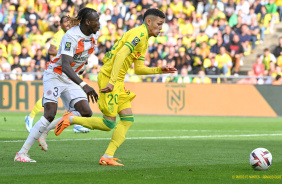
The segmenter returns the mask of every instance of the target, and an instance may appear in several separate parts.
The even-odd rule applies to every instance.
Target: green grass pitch
[[[54,131],[50,132],[48,138],[48,152],[42,151],[36,142],[28,154],[38,163],[17,163],[13,161],[15,155],[20,149],[28,135],[25,129],[24,113],[10,113],[0,112],[0,183],[122,183],[139,184],[152,183],[192,183],[282,183],[282,170],[281,166],[282,162],[281,148],[282,140],[282,118],[223,117],[154,116],[135,116],[135,122],[128,133],[127,139],[114,155],[123,161],[124,167],[110,166],[100,166],[98,162],[109,142],[112,132],[105,132],[94,130],[87,134],[74,134],[71,126],[58,137],[54,135]],[[252,150],[259,147],[267,148],[273,155],[273,164],[268,171],[254,171],[249,164],[249,155]],[[38,114],[34,123],[39,119],[42,114]]]

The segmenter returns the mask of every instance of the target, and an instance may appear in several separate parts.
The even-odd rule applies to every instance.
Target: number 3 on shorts
[[[58,87],[55,87],[54,90],[53,94],[56,98],[58,95]]]
[[[112,101],[113,99],[114,98],[114,101],[117,106],[118,104],[118,96],[116,93],[113,98],[113,95],[112,94],[108,94],[107,97],[107,98],[111,99],[108,101],[108,105],[114,105]]]

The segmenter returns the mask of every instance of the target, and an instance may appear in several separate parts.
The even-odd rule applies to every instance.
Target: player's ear
[[[149,18],[146,19],[146,23],[149,27],[150,26],[152,22],[153,21]]]
[[[87,18],[85,22],[87,23],[85,24],[89,26],[90,24],[90,22]]]

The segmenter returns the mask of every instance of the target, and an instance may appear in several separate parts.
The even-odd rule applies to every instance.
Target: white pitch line
[[[248,137],[267,136],[282,136],[282,134],[250,134],[244,135],[244,134],[242,135],[213,135],[195,136],[179,136],[161,137],[128,137],[127,140],[150,140],[169,139],[187,139],[204,138],[213,138],[238,137]],[[101,140],[109,140],[112,138],[92,138],[88,139],[51,139],[46,141],[50,141],[57,142],[66,141],[85,141],[94,140],[92,141]],[[12,140],[10,141],[0,141],[0,143],[8,143],[19,142],[23,142],[26,140]]]
[[[255,130],[191,130],[187,129],[175,130],[154,130],[147,129],[143,130],[127,130],[130,132],[278,132],[276,133],[281,132],[282,134],[282,131],[273,131]],[[19,132],[26,132],[26,130],[20,129],[21,130],[17,129],[0,129],[0,131],[4,131]],[[65,129],[64,131],[70,132],[74,131],[71,129]],[[55,130],[50,130],[53,131]]]

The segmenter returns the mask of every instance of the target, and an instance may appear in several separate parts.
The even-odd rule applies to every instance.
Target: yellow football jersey
[[[52,45],[54,45],[58,51],[59,47],[59,46],[63,36],[64,36],[65,33],[63,29],[62,29],[60,30],[56,33],[55,34],[53,38],[53,40],[51,44]]]
[[[104,64],[101,70],[101,72],[110,78],[111,74],[116,55],[119,51],[124,45],[128,47],[131,51],[131,54],[130,54],[126,57],[120,70],[118,76],[117,80],[120,81],[124,81],[124,78],[127,71],[133,62],[137,65],[142,63],[144,66],[145,57],[145,53],[147,49],[149,36],[147,27],[144,23],[140,26],[132,29],[123,34],[123,36],[118,40],[110,51],[106,53],[104,58],[103,60]],[[142,62],[140,63],[135,63],[137,62]]]

